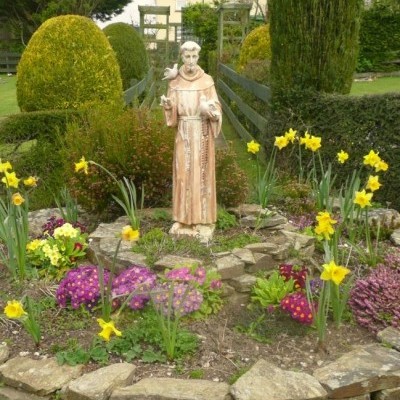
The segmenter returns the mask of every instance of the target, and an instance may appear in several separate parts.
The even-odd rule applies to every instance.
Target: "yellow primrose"
[[[14,193],[11,199],[13,204],[17,206],[20,206],[25,200],[21,195],[20,193]]]
[[[117,329],[116,328],[113,321],[107,322],[106,323],[103,319],[99,318],[97,321],[102,329],[102,330],[98,335],[106,341],[109,341],[110,339],[111,334],[115,334],[117,336],[122,336],[122,332]]]
[[[260,144],[252,140],[251,142],[247,143],[247,151],[253,154],[255,154],[259,152],[260,148]]]
[[[37,178],[33,176],[30,176],[24,180],[23,181],[24,185],[29,187],[33,187],[37,186],[37,182],[38,180]]]
[[[382,185],[379,181],[379,177],[378,175],[374,176],[370,175],[367,182],[366,189],[368,189],[372,191],[373,192],[379,189]]]
[[[354,203],[359,205],[361,208],[365,208],[367,206],[371,206],[371,201],[373,194],[374,193],[366,193],[366,190],[361,190],[363,191],[357,191],[355,194],[355,196]]]
[[[285,147],[289,144],[289,141],[287,137],[285,136],[276,136],[274,145],[280,149],[278,150],[280,150]]]
[[[18,319],[22,317],[23,315],[27,314],[24,310],[21,302],[14,300],[10,301],[8,301],[7,304],[4,309],[4,314],[8,317],[6,318],[14,319]]]
[[[26,250],[28,251],[32,251],[32,252],[43,245],[45,241],[44,240],[36,239],[30,242],[26,245]]]
[[[0,173],[4,173],[7,172],[7,171],[12,169],[12,166],[9,161],[3,162],[5,163],[1,162],[1,158],[0,160]]]
[[[343,151],[342,149],[338,154],[337,152],[337,158],[339,163],[343,164],[348,160],[349,156],[349,154],[348,153]]]
[[[376,172],[383,171],[387,171],[389,166],[388,165],[385,161],[381,160],[374,165],[374,167]]]
[[[370,151],[367,155],[363,156],[364,160],[363,163],[364,165],[368,165],[372,167],[376,166],[374,165],[381,161],[381,158],[379,157],[379,153],[376,153],[372,150],[370,150]]]
[[[129,225],[123,227],[121,233],[121,237],[123,240],[132,241],[137,240],[139,237],[139,230],[135,230]]]
[[[82,170],[86,174],[88,174],[88,171],[89,163],[86,161],[84,156],[82,156],[79,162],[75,163],[75,172],[78,172]]]
[[[324,269],[320,277],[323,280],[328,281],[332,281],[337,285],[338,285],[342,282],[346,275],[350,273],[350,270],[342,266],[338,265],[337,266],[333,260],[328,264],[324,264],[323,267]]]
[[[297,130],[292,130],[294,129],[290,128],[289,131],[285,132],[284,136],[286,137],[288,141],[289,141],[293,144],[296,138]]]
[[[306,148],[307,148],[314,152],[318,150],[321,146],[321,137],[311,136],[306,144]]]
[[[17,178],[15,172],[7,173],[9,172],[5,171],[5,175],[2,179],[2,182],[5,183],[6,187],[11,187],[18,188],[18,186],[20,179]]]

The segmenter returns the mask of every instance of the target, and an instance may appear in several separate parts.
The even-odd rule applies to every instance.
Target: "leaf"
[[[160,362],[164,362],[166,361],[166,357],[160,352],[156,352],[149,348],[143,352],[142,359],[143,362],[149,363]]]

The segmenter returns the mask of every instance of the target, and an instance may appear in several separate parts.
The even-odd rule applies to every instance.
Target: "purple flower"
[[[206,269],[203,267],[198,267],[193,271],[188,267],[181,267],[179,268],[175,268],[169,271],[165,275],[165,277],[170,280],[178,281],[183,282],[188,282],[192,281],[196,282],[200,285],[203,285],[206,279]]]

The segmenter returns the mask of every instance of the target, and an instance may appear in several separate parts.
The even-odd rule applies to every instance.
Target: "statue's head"
[[[201,47],[195,42],[191,41],[187,41],[181,46],[180,51],[181,56],[184,67],[186,73],[191,74],[195,73],[197,69],[197,63],[199,58],[199,54]]]

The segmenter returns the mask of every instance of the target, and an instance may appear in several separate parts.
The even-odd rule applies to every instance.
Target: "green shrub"
[[[18,104],[22,111],[32,111],[54,109],[79,109],[85,106],[89,107],[96,103],[119,104],[122,108],[122,82],[116,57],[106,37],[93,21],[85,17],[74,15],[64,15],[52,18],[44,22],[31,38],[22,56],[18,66],[17,85],[17,96]]]
[[[63,134],[66,130],[67,122],[79,118],[80,113],[75,110],[50,110],[46,111],[25,112],[11,115],[4,120],[0,125],[0,143],[17,143],[34,139],[40,139],[53,140],[57,133]]]
[[[239,70],[243,70],[250,61],[255,60],[270,60],[272,55],[271,50],[271,44],[269,30],[269,24],[265,24],[267,25],[262,25],[254,29],[246,36],[240,49],[239,60]]]
[[[120,70],[124,90],[128,89],[131,85],[131,79],[142,80],[149,69],[149,62],[145,46],[139,33],[132,26],[125,23],[120,22],[108,25],[102,30],[107,37],[116,55]]]
[[[249,189],[248,181],[246,175],[239,166],[236,160],[236,155],[234,151],[230,150],[218,150],[216,153],[216,174],[217,196],[217,201],[219,205],[227,207],[236,206],[242,203],[244,203],[247,197]]]
[[[126,177],[131,179],[135,184],[140,196],[142,184],[144,188],[144,200],[146,206],[160,206],[169,205],[172,192],[172,163],[174,140],[174,130],[166,126],[162,114],[154,111],[131,109],[118,113],[109,109],[96,109],[88,112],[86,121],[84,125],[72,124],[68,127],[65,139],[64,150],[67,162],[65,170],[70,190],[76,197],[81,205],[90,211],[101,212],[109,210],[113,206],[112,195],[119,195],[117,187],[108,175],[99,169],[91,166],[89,175],[74,173],[74,162],[78,162],[81,157],[98,162],[106,168],[118,178]]]

